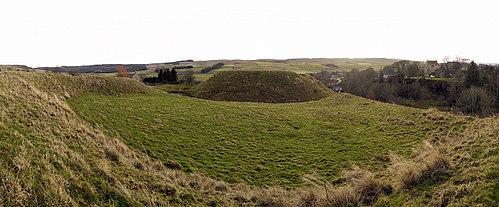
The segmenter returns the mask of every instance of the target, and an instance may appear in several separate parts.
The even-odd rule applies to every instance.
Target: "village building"
[[[427,76],[430,76],[436,72],[436,69],[437,71],[440,67],[440,63],[439,65],[438,61],[434,60],[427,60],[425,66],[425,73],[429,75]]]

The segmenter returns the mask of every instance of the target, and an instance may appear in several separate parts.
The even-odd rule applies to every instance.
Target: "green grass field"
[[[219,179],[233,183],[241,182],[257,185],[304,186],[303,176],[316,173],[321,176],[330,179],[337,177],[341,171],[346,170],[355,165],[375,170],[383,168],[388,163],[381,161],[391,153],[402,155],[409,155],[412,149],[420,143],[430,131],[439,128],[438,124],[427,124],[421,114],[421,110],[370,101],[349,95],[334,94],[332,97],[312,102],[287,104],[239,103],[210,101],[162,93],[143,95],[138,94],[118,96],[86,95],[70,101],[72,108],[88,122],[105,129],[108,134],[122,139],[130,146],[138,151],[146,151],[149,156],[162,160],[175,160],[181,163],[186,171],[194,171]]]
[[[195,85],[189,84],[162,84],[160,85],[152,86],[153,88],[167,92],[172,93],[186,93],[189,89],[193,87]]]

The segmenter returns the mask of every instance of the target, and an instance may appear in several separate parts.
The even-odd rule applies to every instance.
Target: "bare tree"
[[[491,112],[493,102],[493,98],[489,95],[487,93],[483,88],[476,87],[472,87],[462,91],[460,96],[457,101],[462,111],[467,114],[476,114],[482,117],[488,116]]]
[[[187,84],[193,84],[195,81],[194,73],[193,70],[188,70],[183,73],[183,81]]]
[[[116,67],[117,75],[117,77],[129,77],[128,70],[125,66],[121,65],[120,65]]]

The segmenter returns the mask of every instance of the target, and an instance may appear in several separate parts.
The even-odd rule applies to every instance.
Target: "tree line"
[[[178,83],[178,77],[177,72],[175,68],[171,69],[173,70],[167,69],[160,69],[158,73],[157,77],[149,77],[144,79],[143,82],[148,83],[170,83],[170,84],[174,83]]]
[[[345,92],[375,100],[425,108],[428,107],[436,107],[441,109],[454,110],[458,110],[466,114],[479,115],[483,117],[495,112],[499,112],[499,66],[486,65],[484,64],[478,65],[474,62],[457,61],[441,63],[438,69],[431,71],[422,62],[404,60],[396,62],[377,71],[371,68],[364,70],[353,70],[344,73],[340,72],[323,72],[316,75],[318,79],[324,82],[330,81],[333,77],[342,79],[341,83],[333,86],[341,86]]]

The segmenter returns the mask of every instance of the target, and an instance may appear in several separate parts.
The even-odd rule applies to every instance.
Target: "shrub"
[[[117,71],[117,77],[129,77],[128,70],[125,66],[121,65],[117,65],[119,66],[116,66],[115,70]]]

